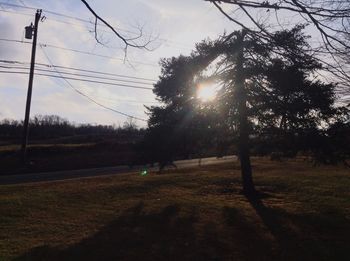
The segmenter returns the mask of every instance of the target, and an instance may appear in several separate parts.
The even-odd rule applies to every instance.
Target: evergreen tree
[[[167,59],[162,61],[162,74],[158,82],[155,86],[155,93],[165,106],[149,108],[150,116],[149,126],[151,132],[158,128],[166,128],[159,138],[174,142],[167,148],[177,150],[180,143],[179,139],[185,135],[188,139],[187,144],[196,144],[206,136],[205,132],[208,128],[214,130],[211,137],[218,137],[225,130],[230,132],[237,144],[242,173],[243,189],[246,194],[255,194],[250,158],[250,136],[268,132],[271,138],[274,130],[279,130],[279,137],[285,137],[289,132],[294,134],[298,131],[309,129],[316,130],[320,126],[328,122],[336,112],[333,106],[335,98],[334,91],[334,85],[323,83],[317,79],[315,73],[322,67],[311,55],[309,46],[306,41],[307,37],[302,33],[303,27],[297,26],[291,30],[277,32],[273,35],[274,45],[259,38],[247,31],[236,31],[215,41],[205,41],[198,45],[196,49],[190,56]],[[204,104],[196,99],[196,94],[199,84],[204,83],[217,84],[221,87],[214,102]],[[200,113],[204,111],[204,117],[211,117],[212,121],[205,121],[204,125],[199,125]],[[191,137],[191,133],[200,133],[205,134]],[[196,137],[196,142],[192,141]]]

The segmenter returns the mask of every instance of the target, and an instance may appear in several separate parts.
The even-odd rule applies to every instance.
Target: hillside
[[[342,167],[312,167],[309,163],[292,161],[278,163],[263,159],[254,159],[253,164],[257,187],[261,195],[260,201],[251,202],[241,194],[239,165],[215,165],[208,167],[169,171],[161,175],[154,173],[144,176],[134,173],[108,177],[90,178],[71,181],[5,186],[0,186],[0,259],[5,260],[17,257],[20,260],[112,260],[243,260],[346,260],[350,258],[348,247],[350,243],[350,175],[349,170]]]

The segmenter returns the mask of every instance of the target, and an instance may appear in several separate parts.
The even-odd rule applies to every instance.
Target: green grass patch
[[[253,164],[256,185],[263,198],[257,202],[251,202],[241,194],[239,166],[230,164],[207,166],[199,168],[172,170],[160,175],[155,173],[142,176],[138,173],[113,176],[34,184],[4,186],[0,186],[0,260],[204,260],[349,260],[350,230],[350,170],[342,167],[315,167],[303,162],[290,161],[278,163],[262,159],[254,159]]]

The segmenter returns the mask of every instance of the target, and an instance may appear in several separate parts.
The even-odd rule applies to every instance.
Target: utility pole
[[[26,39],[32,39],[32,35],[34,37],[32,45],[31,62],[28,87],[26,106],[25,112],[25,116],[23,128],[23,137],[21,149],[21,158],[23,165],[26,163],[27,146],[29,133],[29,123],[30,111],[32,92],[34,73],[35,62],[35,58],[37,41],[38,26],[41,16],[42,10],[38,9],[36,13],[35,18],[34,27],[32,23],[30,26],[25,27],[26,33],[25,31],[25,35]]]

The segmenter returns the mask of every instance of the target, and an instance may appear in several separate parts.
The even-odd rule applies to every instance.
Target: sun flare
[[[214,100],[216,96],[217,92],[217,87],[214,85],[206,85],[202,84],[197,87],[197,98],[205,102]]]

